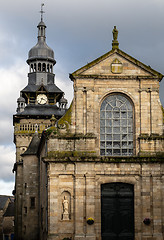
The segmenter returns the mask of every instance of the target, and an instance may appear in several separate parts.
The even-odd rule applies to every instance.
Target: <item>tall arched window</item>
[[[101,105],[100,114],[100,155],[109,156],[128,156],[133,155],[133,105],[125,95],[117,93],[109,95],[104,99],[104,100]]]
[[[38,71],[41,71],[41,63],[38,63]]]
[[[42,66],[42,71],[45,72],[46,72],[46,64],[44,62]]]
[[[34,65],[34,72],[36,72],[36,62]]]
[[[33,64],[31,64],[30,72],[33,72]]]

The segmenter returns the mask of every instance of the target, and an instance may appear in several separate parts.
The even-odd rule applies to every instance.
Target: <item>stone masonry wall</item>
[[[163,232],[164,216],[164,180],[163,176],[164,172],[164,165],[159,162],[153,163],[144,162],[140,163],[135,160],[132,162],[116,162],[118,163],[96,161],[89,161],[81,162],[79,159],[72,162],[63,161],[56,158],[55,163],[53,159],[45,159],[49,162],[48,175],[49,209],[49,220],[48,239],[61,240],[65,237],[70,237],[77,240],[83,239],[94,240],[101,240],[101,184],[115,182],[129,183],[134,185],[134,200],[135,234],[135,240],[162,240],[164,236]],[[62,220],[62,192],[69,193],[71,197],[70,204],[69,220]],[[93,217],[95,222],[91,226],[86,223],[87,218]],[[148,226],[143,223],[144,218],[151,218],[151,224]]]
[[[134,136],[135,154],[137,155],[140,151],[141,147],[138,141],[138,136],[146,134],[149,136],[156,134],[157,135],[163,135],[163,118],[160,100],[159,99],[159,82],[156,80],[132,79],[127,80],[121,79],[84,79],[86,78],[80,79],[77,78],[74,82],[75,88],[74,87],[75,92],[72,113],[72,127],[75,133],[81,133],[85,134],[90,133],[94,133],[98,138],[97,147],[96,147],[98,151],[100,148],[99,144],[100,128],[100,107],[103,100],[108,94],[116,93],[120,93],[124,94],[129,97],[132,101],[134,105],[134,130],[135,128]],[[156,147],[156,151],[160,151],[161,147],[160,141]],[[153,151],[155,151],[153,147],[153,141],[152,146]]]
[[[38,160],[37,156],[32,155],[28,156],[28,155],[23,157],[23,180],[22,184],[23,188],[22,197],[23,198],[22,205],[22,236],[23,240],[27,240],[29,239],[34,240],[38,239],[39,233],[39,217],[38,213],[39,203],[39,188],[38,190],[39,182]]]

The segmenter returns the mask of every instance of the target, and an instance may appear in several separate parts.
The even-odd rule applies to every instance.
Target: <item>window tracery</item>
[[[126,96],[121,94],[111,94],[113,95],[108,95],[104,100],[101,105],[100,112],[100,155],[109,156],[128,156],[133,155],[133,108],[132,104]]]

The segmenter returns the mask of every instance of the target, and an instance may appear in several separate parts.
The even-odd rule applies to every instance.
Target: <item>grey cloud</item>
[[[0,154],[1,152],[0,157],[0,181],[2,180],[6,182],[10,182],[14,180],[14,174],[12,172],[12,168],[14,163],[15,157],[15,152],[14,145],[10,145],[5,147],[5,146],[0,145]]]
[[[4,120],[0,120],[0,144],[7,145],[12,143],[13,141],[13,132],[12,119],[12,115],[10,115],[10,120],[8,120],[8,115],[5,119],[4,117]]]
[[[122,50],[156,70],[164,74],[164,33],[163,28],[164,16],[163,12],[164,6],[164,0],[140,0],[136,1],[128,0],[120,0],[114,1],[104,0],[100,1],[96,0],[64,0],[58,1],[50,0],[45,2],[45,9],[44,20],[47,26],[47,42],[50,47],[54,49],[55,57],[57,63],[54,69],[56,76],[56,82],[66,93],[70,102],[72,97],[72,83],[69,78],[69,74],[105,53],[111,50],[112,36],[112,29],[115,24],[119,30],[119,35],[118,39]],[[6,146],[12,142],[12,114],[14,114],[16,109],[16,100],[19,96],[19,92],[27,83],[27,76],[28,68],[26,63],[28,51],[37,43],[37,25],[41,19],[39,13],[41,0],[32,1],[8,0],[1,2],[0,27],[1,32],[0,41],[0,81],[1,85],[0,92],[0,114],[1,118],[0,125],[0,143]],[[9,181],[11,177],[9,173],[9,164],[5,161],[2,162],[1,157],[0,162],[4,164],[4,169],[7,173],[9,177],[0,174],[5,181]],[[164,79],[160,84],[160,98],[164,106]],[[1,155],[5,152],[4,159],[7,159],[6,148],[1,148]],[[10,147],[7,152],[13,152]],[[10,161],[11,169],[12,165]]]

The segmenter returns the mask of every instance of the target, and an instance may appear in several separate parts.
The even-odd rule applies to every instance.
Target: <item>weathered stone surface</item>
[[[15,126],[15,141],[17,149],[17,166],[16,185],[17,217],[20,224],[19,230],[22,235],[23,239],[37,239],[36,235],[30,235],[30,221],[33,221],[33,232],[38,232],[39,239],[60,240],[67,238],[78,240],[101,240],[101,185],[107,183],[127,183],[134,186],[134,218],[135,240],[159,240],[163,240],[164,206],[164,150],[163,117],[159,95],[159,82],[162,78],[162,75],[123,52],[117,48],[113,48],[113,50],[75,72],[70,76],[74,83],[74,99],[68,112],[53,126],[44,131],[38,150],[35,155],[27,156],[21,156],[28,146],[32,138],[32,132],[20,131],[20,126]],[[133,113],[133,154],[129,156],[100,156],[100,107],[106,97],[114,94],[119,94],[126,97],[132,105]],[[67,216],[63,216],[63,200],[65,196],[68,200],[69,204]],[[33,195],[36,199],[36,209],[30,209],[29,200]],[[42,122],[38,119],[33,119],[32,123],[40,123],[40,129],[48,123],[48,119]],[[94,225],[87,225],[87,218],[94,218]],[[142,221],[148,217],[151,221],[150,225],[145,225]],[[28,119],[22,119],[21,124],[28,124]]]

